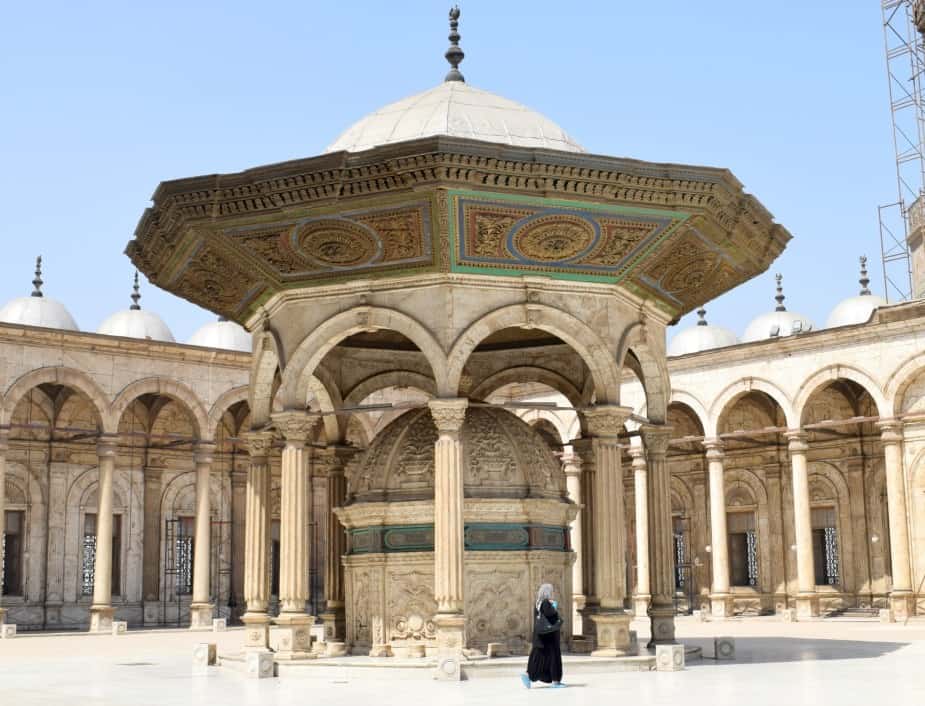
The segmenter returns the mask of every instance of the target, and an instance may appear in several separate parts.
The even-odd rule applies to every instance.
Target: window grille
[[[749,586],[757,586],[759,573],[758,562],[758,550],[757,535],[755,530],[749,530],[746,534],[747,564],[747,580]]]
[[[825,564],[826,580],[828,585],[837,585],[839,581],[839,568],[838,545],[837,531],[835,527],[826,527],[824,531],[825,545]]]
[[[96,535],[84,533],[82,547],[81,593],[85,596],[89,596],[93,594],[94,587],[96,544]]]

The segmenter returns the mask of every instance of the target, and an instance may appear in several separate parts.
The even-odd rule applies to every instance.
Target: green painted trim
[[[560,526],[513,523],[473,523],[464,525],[465,550],[470,551],[571,551],[569,528]],[[433,552],[433,544],[410,544],[403,546],[388,545],[387,538],[391,532],[434,532],[434,526],[429,524],[419,525],[406,525],[372,526],[348,530],[349,545],[347,553],[353,556],[410,552]],[[525,541],[521,543],[488,543],[471,544],[469,540],[470,532],[475,530],[507,532],[514,531],[524,532]],[[561,542],[555,545],[536,541],[538,533],[550,533],[561,538]],[[358,551],[355,547],[355,537],[369,538]]]

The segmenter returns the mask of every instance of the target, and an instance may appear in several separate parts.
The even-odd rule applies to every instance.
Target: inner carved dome
[[[537,498],[566,499],[565,477],[547,442],[539,432],[507,410],[483,407],[468,407],[461,431],[463,450],[464,495],[475,498]],[[375,438],[366,452],[347,472],[349,503],[364,502],[432,499],[434,490],[434,459],[437,430],[428,408],[407,411],[386,426]]]

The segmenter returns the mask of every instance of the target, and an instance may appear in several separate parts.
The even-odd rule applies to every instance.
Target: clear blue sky
[[[109,313],[127,306],[133,269],[122,251],[157,184],[163,180],[239,169],[317,154],[352,122],[382,105],[436,85],[446,72],[447,0],[384,2],[194,2],[18,2],[5,5],[0,33],[0,302],[30,292],[34,255],[44,254],[46,294],[64,300],[83,330],[94,330]],[[773,307],[773,272],[783,272],[788,306],[821,324],[839,299],[857,293],[857,255],[870,255],[875,290],[882,293],[876,206],[896,199],[879,2],[854,0],[594,2],[463,0],[460,31],[467,56],[461,67],[469,83],[531,106],[558,122],[590,151],[601,154],[728,167],[795,237],[769,272],[709,305],[709,320],[742,332],[750,318]],[[213,315],[149,285],[143,288],[142,305],[161,314],[180,341]]]

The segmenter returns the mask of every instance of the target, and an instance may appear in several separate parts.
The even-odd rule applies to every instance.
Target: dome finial
[[[869,288],[870,279],[868,278],[867,267],[867,256],[862,256],[859,258],[860,262],[860,272],[861,276],[859,282],[861,285],[860,295],[871,295],[871,292]]]
[[[702,307],[697,310],[698,319],[697,324],[699,326],[707,326],[708,324],[705,318],[706,314],[706,309]]]
[[[138,271],[136,270],[134,276],[133,293],[131,294],[132,304],[130,307],[130,310],[140,310],[141,308],[138,302],[141,297],[140,292]]]
[[[445,57],[452,67],[445,77],[445,82],[455,81],[466,82],[458,67],[459,63],[464,59],[465,54],[459,46],[460,35],[458,32],[458,21],[460,14],[459,6],[454,6],[449,12],[450,33],[448,37],[451,43],[445,54]]]
[[[777,301],[777,305],[774,311],[786,311],[786,308],[784,304],[785,297],[783,293],[782,284],[782,275],[779,273],[775,275],[776,285],[776,293],[775,300]]]
[[[35,278],[32,281],[34,289],[30,296],[37,297],[44,297],[41,289],[43,282],[41,275],[42,256],[41,255],[36,258]]]

